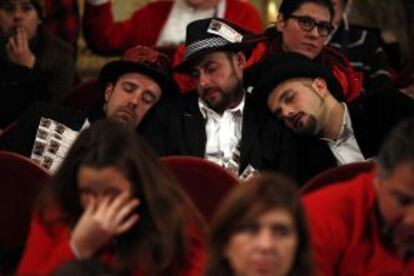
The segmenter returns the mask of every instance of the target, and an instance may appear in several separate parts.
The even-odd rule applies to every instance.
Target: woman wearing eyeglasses
[[[48,275],[66,263],[94,259],[114,272],[121,272],[127,275],[171,275],[198,276],[202,272],[204,256],[204,244],[201,228],[202,222],[190,201],[174,180],[166,171],[147,145],[138,137],[133,129],[121,123],[101,120],[82,132],[72,147],[58,171],[47,184],[38,204],[32,223],[24,254],[18,270],[18,275]]]
[[[342,86],[344,99],[349,102],[353,100],[361,93],[362,87],[362,82],[345,57],[337,51],[325,46],[325,43],[334,28],[332,23],[334,12],[331,0],[283,0],[279,10],[279,14],[275,25],[267,29],[265,33],[267,40],[265,43],[265,50],[260,53],[257,50],[254,54],[262,60],[271,55],[279,53],[283,51],[296,52],[304,55],[329,68],[336,77]],[[252,76],[254,79],[254,72]]]

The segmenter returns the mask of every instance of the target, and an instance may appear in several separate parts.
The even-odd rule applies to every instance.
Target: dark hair
[[[402,163],[407,162],[411,162],[414,166],[414,118],[410,118],[403,121],[398,124],[389,134],[382,145],[377,159],[377,163],[379,167],[380,171],[380,176],[385,178],[389,176],[395,168]]]
[[[280,209],[287,210],[293,217],[298,235],[298,247],[296,251],[296,256],[289,275],[312,275],[313,268],[310,244],[307,225],[303,208],[300,199],[299,194],[292,181],[280,175],[274,174],[263,174],[249,180],[236,188],[232,192],[222,203],[213,221],[212,231],[210,235],[209,252],[205,276],[218,276],[233,275],[230,265],[224,255],[225,249],[231,237],[241,226],[254,220],[260,215],[273,209]]]
[[[166,271],[178,263],[184,265],[190,258],[188,254],[188,234],[189,225],[199,226],[201,220],[188,198],[178,186],[173,177],[169,174],[149,147],[136,133],[132,128],[119,122],[107,120],[103,120],[95,123],[81,133],[69,151],[64,161],[39,199],[39,205],[40,217],[45,225],[51,227],[57,223],[64,223],[71,227],[75,226],[83,211],[80,203],[77,179],[79,169],[84,166],[100,169],[109,166],[114,166],[124,173],[133,186],[134,196],[140,199],[138,210],[140,217],[139,221],[131,230],[117,238],[116,254],[124,267],[130,268],[137,260],[147,274]],[[58,217],[49,215],[50,208],[57,204],[60,212]]]
[[[334,15],[334,9],[331,0],[283,0],[282,4],[280,5],[279,12],[280,13],[286,18],[290,16],[304,4],[307,3],[314,3],[323,7],[326,7],[329,11],[332,21],[332,19]]]
[[[93,258],[85,260],[78,260],[66,263],[53,272],[52,276],[70,276],[74,275],[81,276],[97,275],[102,276],[115,276],[115,273],[111,273],[109,269],[104,266],[98,259]]]

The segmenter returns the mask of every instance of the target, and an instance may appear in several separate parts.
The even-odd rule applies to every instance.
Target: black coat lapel
[[[247,162],[249,159],[250,153],[251,151],[258,133],[260,121],[259,119],[258,121],[260,110],[255,104],[251,98],[252,96],[246,93],[245,108],[244,106],[243,117],[242,133],[241,142],[241,148],[240,164],[239,169],[240,167],[240,172],[248,165]]]
[[[184,152],[188,152],[189,155],[203,157],[204,159],[206,144],[206,137],[205,120],[202,115],[199,109],[198,104],[198,98],[195,93],[194,97],[190,97],[186,99],[185,105],[185,111],[182,115],[183,129],[183,136],[182,147],[184,147]]]
[[[368,138],[371,137],[370,133],[372,130],[371,125],[375,122],[368,123],[368,125],[365,121],[370,119],[363,115],[366,115],[362,104],[358,103],[355,103],[347,106],[350,114],[352,126],[356,140],[361,151],[364,157],[364,158],[368,158],[372,157],[373,152],[372,151],[372,145],[377,143]]]

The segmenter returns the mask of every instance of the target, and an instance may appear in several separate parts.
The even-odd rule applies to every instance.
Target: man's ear
[[[235,55],[235,59],[237,67],[242,68],[244,68],[246,64],[246,57],[244,53],[243,52],[239,52]]]
[[[326,81],[322,78],[318,78],[320,77],[316,78],[315,78],[312,83],[312,86],[319,95],[323,98],[325,98],[328,94],[329,96],[329,92]]]
[[[276,21],[275,26],[276,30],[280,32],[285,28],[286,22],[285,22],[283,14],[280,14],[279,12],[279,14]]]
[[[113,85],[112,83],[108,83],[105,88],[104,95],[105,99],[105,103],[106,101],[107,103],[110,98],[112,94],[113,90]]]

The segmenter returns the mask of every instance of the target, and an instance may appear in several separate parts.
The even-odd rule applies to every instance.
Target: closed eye
[[[129,93],[131,93],[135,91],[138,87],[137,85],[132,83],[126,82],[125,81],[122,85],[123,90]]]
[[[142,98],[144,103],[149,104],[153,104],[157,101],[157,97],[155,95],[148,91],[147,91],[143,93]]]

